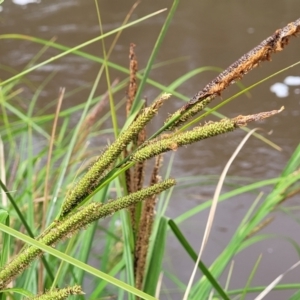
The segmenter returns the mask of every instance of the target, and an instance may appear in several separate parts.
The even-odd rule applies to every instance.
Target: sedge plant
[[[185,80],[205,69],[200,69],[188,74],[168,87],[160,85],[149,77],[156,56],[180,0],[174,0],[145,69],[139,72],[133,44],[130,48],[130,66],[128,70],[111,62],[109,58],[112,49],[106,52],[106,44],[102,42],[103,58],[95,57],[85,52],[81,48],[127,28],[161,12],[156,12],[133,22],[126,20],[123,25],[107,34],[102,32],[100,9],[97,10],[101,33],[99,37],[73,48],[68,48],[55,42],[17,35],[1,35],[0,39],[25,39],[63,51],[58,55],[41,63],[32,62],[25,70],[1,82],[0,100],[2,113],[0,146],[2,205],[0,213],[1,244],[0,297],[40,299],[65,299],[71,295],[84,298],[83,282],[86,274],[92,275],[93,287],[88,299],[94,299],[116,293],[121,300],[127,292],[127,298],[158,299],[160,277],[168,227],[172,230],[190,257],[196,262],[197,256],[180,230],[180,223],[211,205],[209,201],[173,220],[166,217],[164,212],[176,182],[168,173],[162,179],[160,174],[164,153],[209,138],[236,130],[254,121],[259,121],[279,113],[282,109],[222,119],[216,122],[210,122],[191,128],[195,117],[233,82],[240,79],[260,63],[271,58],[272,54],[283,50],[291,36],[296,35],[300,30],[300,20],[296,21],[279,30],[228,68],[168,118],[158,131],[151,136],[147,135],[146,125],[156,116],[171,94],[184,99],[175,89]],[[285,200],[299,191],[299,176],[300,151],[298,147],[280,178],[245,186],[230,193],[221,195],[219,201],[230,199],[233,195],[256,189],[260,186],[271,184],[275,187],[260,206],[253,206],[242,222],[225,250],[208,269],[202,261],[197,265],[204,276],[194,284],[190,293],[191,299],[208,299],[213,288],[217,297],[227,299],[234,294],[244,295],[252,290],[248,285],[241,291],[227,291],[219,284],[219,278],[234,255],[248,246],[262,239],[257,233],[265,224],[261,221]],[[21,97],[20,84],[31,85],[23,76],[46,64],[71,53],[102,64],[86,103],[61,111],[61,102],[77,91],[66,92],[62,90],[58,98],[56,113],[33,116],[33,109],[39,93],[46,88],[51,76],[41,85],[26,112],[15,108],[10,102]],[[109,116],[112,120],[114,139],[102,152],[98,150],[87,156],[86,140]],[[121,106],[113,104],[117,91],[123,90],[128,86],[127,98],[118,103],[126,104],[127,121],[120,130],[116,121],[116,112]],[[99,232],[104,245],[100,265],[96,268],[89,265],[93,244]],[[146,82],[160,89],[162,93],[148,106],[140,99]],[[130,75],[128,80],[111,82],[109,72],[110,67]],[[106,94],[95,96],[96,87],[105,74],[108,87]],[[45,141],[39,152],[34,151],[34,137],[38,133]],[[81,112],[80,120],[74,129],[70,131],[71,115],[75,112]],[[110,112],[97,121],[97,117],[101,114],[109,101]],[[50,121],[53,125],[51,136],[43,127]],[[107,227],[98,221],[109,216],[111,220]],[[150,183],[145,186],[145,172],[150,173]],[[151,169],[145,163],[154,158],[154,163]],[[157,202],[159,209],[155,212]]]

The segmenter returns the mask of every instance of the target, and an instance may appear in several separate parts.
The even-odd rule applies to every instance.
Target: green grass
[[[125,22],[122,26],[73,48],[39,38],[15,34],[0,35],[0,40],[8,39],[13,41],[20,39],[40,44],[44,47],[23,71],[16,73],[7,66],[2,67],[15,74],[0,83],[0,102],[2,118],[0,122],[0,159],[1,186],[0,230],[2,234],[0,242],[1,249],[0,264],[4,269],[12,257],[21,255],[33,246],[43,251],[42,259],[35,260],[30,267],[15,278],[13,287],[5,287],[0,295],[1,299],[20,299],[31,296],[45,290],[83,284],[87,278],[90,282],[88,299],[98,299],[113,296],[131,299],[156,299],[162,271],[167,237],[173,234],[185,251],[187,260],[197,261],[197,253],[180,229],[183,222],[188,222],[190,218],[211,207],[212,199],[200,204],[171,220],[165,212],[177,190],[171,188],[159,194],[148,253],[143,292],[135,287],[135,282],[133,250],[136,240],[127,209],[118,211],[104,221],[95,221],[83,230],[71,233],[55,243],[55,249],[33,238],[41,235],[50,226],[55,227],[74,214],[78,207],[73,208],[66,217],[62,215],[62,205],[68,193],[86,172],[100,154],[99,149],[85,148],[85,142],[92,137],[100,138],[109,132],[113,136],[112,141],[119,138],[121,133],[125,133],[141,111],[143,104],[140,98],[146,85],[151,85],[184,101],[190,100],[176,89],[195,75],[207,71],[220,72],[219,68],[208,66],[195,69],[183,75],[168,86],[164,86],[150,77],[150,71],[154,68],[162,68],[169,63],[155,65],[155,60],[180,0],[174,0],[173,5],[165,16],[165,22],[155,44],[145,69],[138,72],[139,87],[129,115],[125,124],[118,124],[116,115],[119,110],[124,110],[125,100],[119,101],[117,92],[126,90],[128,78],[111,87],[110,69],[127,76],[130,71],[110,60],[110,54],[114,45],[109,49],[104,38],[119,33],[165,11],[163,10],[150,14],[132,22]],[[255,229],[291,195],[298,193],[300,189],[300,144],[278,177],[255,182],[250,178],[226,178],[230,191],[220,195],[218,202],[229,201],[234,197],[251,192],[256,197],[264,187],[272,187],[271,192],[254,201],[222,253],[209,266],[202,260],[197,266],[203,276],[191,286],[190,299],[209,299],[212,289],[215,299],[232,299],[233,295],[244,299],[247,295],[265,290],[266,286],[252,287],[252,282],[260,263],[259,256],[245,286],[237,290],[231,290],[220,284],[220,277],[226,275],[227,268],[236,255],[252,245],[276,236],[262,234]],[[14,105],[15,99],[22,99],[22,93],[19,88],[23,85],[32,86],[26,75],[66,55],[75,55],[99,64],[99,70],[88,97],[81,104],[49,114],[45,113],[48,108],[57,106],[56,100],[43,110],[36,112],[34,108],[39,95],[53,78],[53,73],[38,87],[28,107],[23,109]],[[131,158],[118,155],[107,172],[80,203],[79,207],[84,208],[92,201],[106,203],[109,199],[121,198],[126,191],[124,172],[135,165]],[[96,89],[102,79],[107,81],[110,111],[85,131],[83,129],[90,112],[105,95],[96,96]],[[219,118],[226,117],[215,111],[223,105],[272,77],[300,63],[300,61],[248,87],[240,86],[240,92],[211,109],[206,108],[205,112],[179,129],[185,132],[205,117],[213,114]],[[103,58],[94,56],[84,51],[83,47],[102,40]],[[165,274],[183,293],[187,287],[176,274],[169,274],[166,269]],[[50,48],[58,49],[61,53],[43,62],[38,62],[41,54]],[[299,294],[300,283],[276,285],[275,290],[296,290],[293,299]],[[165,162],[167,166],[160,176],[170,178],[175,156],[171,155],[170,160]],[[218,176],[199,176],[196,181],[203,180],[203,184],[216,185]],[[178,179],[178,188],[184,188],[195,184],[191,178]],[[255,137],[265,141],[266,147],[277,146],[260,134],[254,133]],[[296,241],[282,237],[287,242],[291,244],[299,256],[300,248]],[[81,113],[76,126],[70,126],[73,113]],[[108,120],[112,121],[112,128],[98,128]],[[162,133],[164,128],[163,123],[160,129],[149,138],[149,141]],[[79,92],[81,88],[64,94],[64,99]],[[100,10],[97,9],[100,29],[102,28]],[[53,148],[49,155],[50,144]],[[61,126],[55,127],[58,121]],[[39,138],[38,146],[35,138]],[[85,299],[82,294],[78,298]]]

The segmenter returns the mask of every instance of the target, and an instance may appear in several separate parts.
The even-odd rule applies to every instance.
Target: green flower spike
[[[180,126],[187,121],[204,109],[216,96],[212,95],[195,104],[187,110],[184,110],[180,109],[170,116],[168,118],[165,123],[166,125],[171,119],[178,119],[166,128],[166,130],[174,130],[175,128]],[[176,118],[180,115],[179,119]]]
[[[167,180],[126,196],[109,202],[105,204],[93,202],[79,210],[75,213],[66,217],[60,221],[56,222],[56,226],[50,229],[48,233],[38,240],[45,245],[52,245],[52,246],[60,240],[71,237],[74,233],[90,224],[92,222],[110,215],[124,208],[128,207],[163,191],[175,185],[175,179],[167,179]],[[23,272],[36,257],[42,254],[42,250],[34,246],[30,246],[16,257],[2,269],[0,271],[0,289],[4,288],[15,276]]]
[[[112,214],[124,208],[128,207],[148,198],[152,196],[170,188],[176,184],[176,181],[173,179],[168,179],[161,182],[139,191],[123,197],[119,198],[116,200],[107,203],[103,205],[102,206],[95,216],[96,219],[102,218]]]
[[[201,127],[197,127],[192,130],[182,133],[178,133],[166,138],[154,142],[136,152],[132,157],[132,160],[137,161],[142,161],[147,160],[159,154],[172,150],[177,150],[177,148],[181,146],[190,144],[195,142],[201,140],[218,135],[224,133],[232,131],[236,128],[234,121],[227,119],[217,122],[213,123],[209,123]]]
[[[26,299],[30,300],[63,300],[68,298],[68,296],[73,295],[82,295],[84,294],[80,286],[78,285],[76,285],[71,287],[60,289],[52,290],[45,293],[41,295],[29,298]]]
[[[162,105],[164,101],[170,97],[170,94],[164,94],[156,100],[154,102],[150,107],[145,108],[141,114],[137,118],[129,127],[127,130],[122,133],[117,139],[103,154],[93,165],[89,170],[70,192],[67,196],[63,205],[62,212],[62,216],[67,214],[90,194],[96,188],[99,181],[107,171],[110,166],[118,157],[121,153],[132,140],[136,138],[138,134],[145,126],[155,115],[158,111],[158,110]]]
[[[141,162],[142,161],[147,160],[159,154],[172,150],[177,150],[178,147],[189,144],[211,137],[228,132],[232,131],[237,128],[248,125],[246,124],[253,121],[258,121],[274,115],[281,112],[285,108],[283,107],[279,110],[275,110],[268,112],[263,112],[256,114],[245,116],[239,116],[233,119],[224,119],[218,122],[210,122],[200,127],[196,127],[192,130],[182,133],[177,133],[173,134],[169,137],[153,142],[141,149],[132,155],[132,160]]]

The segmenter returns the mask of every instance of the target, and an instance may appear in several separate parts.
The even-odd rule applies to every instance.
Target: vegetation
[[[110,61],[109,57],[119,36],[127,27],[137,24],[162,12],[156,12],[129,23],[129,13],[121,27],[103,34],[100,12],[96,1],[101,36],[73,48],[69,48],[51,41],[20,35],[1,35],[0,39],[24,39],[44,46],[25,70],[1,82],[0,99],[2,118],[0,126],[1,197],[0,224],[1,236],[0,279],[1,299],[65,299],[71,295],[84,299],[82,286],[86,277],[92,281],[88,299],[97,299],[117,294],[120,299],[154,299],[159,297],[162,266],[168,229],[172,231],[195,264],[195,272],[199,269],[204,275],[195,283],[192,276],[188,285],[179,281],[174,273],[169,276],[185,294],[184,299],[229,299],[237,295],[242,300],[251,292],[263,292],[255,299],[261,299],[270,289],[297,289],[292,299],[298,299],[300,294],[300,283],[265,287],[250,287],[259,263],[259,258],[246,286],[239,290],[230,290],[219,283],[219,279],[236,254],[253,244],[268,238],[259,231],[270,223],[269,214],[289,198],[299,192],[300,166],[300,145],[295,151],[279,177],[249,184],[220,195],[220,191],[230,162],[221,176],[213,200],[205,202],[173,220],[167,217],[165,212],[171,198],[176,181],[170,177],[172,159],[164,175],[160,175],[163,153],[176,150],[180,147],[246,126],[249,122],[261,120],[280,113],[282,109],[227,119],[223,116],[221,120],[192,128],[190,127],[232,99],[225,100],[219,105],[199,115],[223,90],[275,53],[281,51],[291,37],[300,31],[300,19],[279,30],[229,67],[190,100],[175,91],[177,85],[189,78],[187,74],[170,86],[163,86],[149,78],[149,72],[154,66],[154,61],[180,0],[174,0],[145,69],[139,72],[133,44],[130,48],[130,69],[126,70]],[[33,109],[44,84],[36,92],[27,110],[13,107],[11,101],[20,96],[19,85],[29,84],[24,76],[38,68],[68,54],[76,55],[101,64],[98,75],[88,97],[84,103],[67,109],[61,110],[62,101],[73,93],[61,90],[56,104],[56,114],[33,115]],[[258,191],[265,186],[272,186],[272,191],[262,199],[260,195],[244,217],[228,245],[209,268],[200,259],[207,240],[217,203],[250,191]],[[199,212],[211,208],[200,253],[196,253],[180,230],[180,224]],[[168,118],[158,131],[151,136],[147,137],[146,126],[157,114],[171,94],[188,102]],[[93,134],[102,135],[98,128],[110,117],[114,128],[110,131],[116,139],[101,152],[87,150],[87,141]],[[163,92],[147,108],[141,96],[146,83],[156,86]],[[103,46],[103,58],[95,57],[81,50],[85,46],[100,40]],[[130,75],[124,82],[112,82],[109,73],[110,67]],[[40,55],[50,47],[60,49],[61,53],[41,63],[37,63]],[[97,267],[91,267],[90,261],[94,254],[95,240],[103,245]],[[118,127],[116,113],[126,103],[127,120],[122,129]],[[94,91],[105,75],[107,82],[107,93],[98,97]],[[119,106],[115,104],[115,93],[128,87],[127,96]],[[106,52],[105,37],[116,34],[110,49]],[[71,115],[80,112],[80,121],[71,129]],[[34,138],[37,134],[44,141],[37,151]],[[102,115],[105,102],[109,102],[110,112],[106,115]],[[52,134],[48,134],[44,127],[52,123]],[[254,86],[244,89],[234,97],[251,90]],[[150,175],[150,183],[145,185],[145,174]],[[154,158],[153,167],[144,163]],[[299,254],[299,245],[291,241],[295,249]],[[105,225],[100,219],[110,216]],[[246,138],[252,134],[263,138],[252,130]]]

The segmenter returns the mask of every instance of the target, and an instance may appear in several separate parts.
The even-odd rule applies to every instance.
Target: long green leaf
[[[235,196],[251,191],[253,191],[266,186],[275,184],[279,182],[281,178],[272,178],[274,179],[269,179],[258,182],[253,183],[236,189],[232,191],[222,194],[219,198],[219,202],[221,202],[229,199]],[[209,200],[204,203],[197,206],[187,211],[176,218],[173,220],[178,224],[187,220],[198,213],[210,207],[212,200]]]
[[[13,293],[21,295],[26,297],[29,298],[34,296],[33,293],[30,292],[24,289],[20,288],[10,288],[12,289],[8,289],[0,290],[1,293],[11,295]],[[9,295],[6,299],[11,299]]]
[[[168,222],[168,223],[171,229],[182,246],[186,251],[187,253],[192,259],[195,263],[197,260],[197,254],[188,242],[179,228],[176,224],[171,218]],[[222,299],[226,300],[230,300],[226,293],[216,280],[202,261],[200,261],[198,266],[201,271],[207,278],[222,298]]]
[[[174,0],[172,6],[165,22],[161,30],[153,49],[149,59],[141,81],[134,100],[131,111],[135,111],[137,103],[140,101],[140,97],[149,74],[159,49],[167,31],[172,20],[176,10],[179,3],[179,0]]]
[[[38,241],[31,238],[25,235],[20,232],[13,229],[0,223],[0,230],[30,245],[38,248],[45,252],[50,254],[78,268],[80,268],[88,273],[106,281],[116,286],[144,299],[149,300],[154,300],[155,298],[129,285],[94,268],[80,261],[57,250],[52,247],[43,244]]]
[[[222,273],[229,262],[232,258],[239,250],[244,241],[269,213],[275,209],[281,201],[285,200],[287,190],[294,185],[294,183],[300,180],[300,175],[296,172],[292,172],[286,176],[282,176],[270,194],[262,201],[260,206],[256,210],[251,219],[246,223],[241,224],[237,229],[228,245],[213,263],[210,269],[212,273],[215,277],[219,277]],[[208,295],[210,288],[210,284],[207,280],[203,279],[196,284],[196,292],[195,296],[199,299],[203,299]],[[299,151],[297,147],[296,152]],[[299,169],[299,163],[298,166]]]
[[[54,56],[47,60],[32,67],[31,67],[24,71],[2,82],[0,82],[0,86],[2,86],[15,80],[31,72],[36,69],[48,64],[64,56],[89,45],[105,38],[118,32],[141,22],[152,17],[165,11],[167,9],[164,9],[157,11],[141,18],[119,27],[113,30],[98,37],[92,39],[68,50],[55,56]],[[52,43],[48,42],[47,42],[48,47]],[[1,40],[1,35],[0,38]]]
[[[244,300],[247,294],[249,288],[256,272],[261,260],[262,256],[263,255],[260,255],[253,267],[253,268],[250,275],[247,280],[246,286],[245,286],[242,294],[240,298],[240,300]]]
[[[156,289],[161,271],[162,271],[162,263],[164,255],[165,249],[166,238],[167,226],[167,220],[165,217],[161,217],[159,223],[158,230],[155,239],[152,256],[149,265],[147,275],[144,282],[144,291],[149,294],[151,295],[155,295]]]
[[[10,249],[10,236],[5,233],[3,233],[2,238],[2,248],[0,254],[0,270],[7,262],[9,257]],[[0,223],[4,224],[7,226],[9,226],[10,221],[9,220],[9,215],[7,211],[3,209],[0,209]]]
[[[298,283],[293,283],[289,284],[284,284],[278,285],[273,288],[274,292],[276,290],[290,290],[295,289],[299,290],[300,288],[300,284]],[[255,293],[263,291],[266,287],[264,286],[258,286],[254,287],[249,287],[247,291],[249,293]],[[238,295],[240,295],[243,291],[243,289],[237,289],[229,291],[226,293],[231,296]],[[293,300],[299,300],[299,298],[293,298]],[[289,299],[291,300],[291,298]]]

